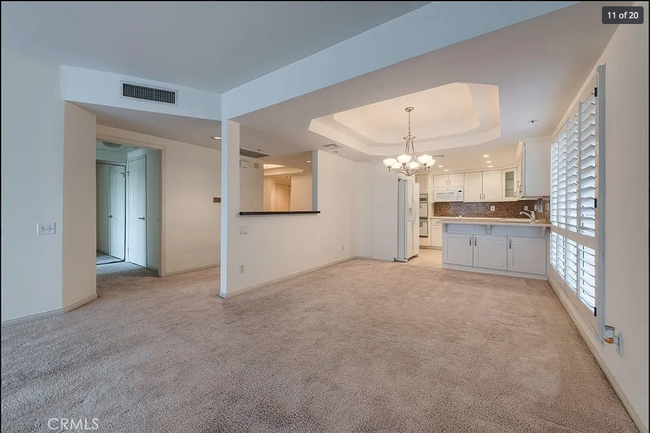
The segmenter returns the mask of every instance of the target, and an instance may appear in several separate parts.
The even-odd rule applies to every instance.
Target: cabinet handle
[[[512,249],[512,241],[510,238],[509,243],[509,249]]]
[[[474,237],[474,246],[477,246],[477,237]]]
[[[472,236],[470,236],[469,241],[469,245],[472,246]]]

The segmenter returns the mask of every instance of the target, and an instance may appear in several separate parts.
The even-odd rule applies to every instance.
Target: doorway
[[[97,141],[96,163],[97,185],[97,266],[109,265],[113,266],[128,265],[157,270],[159,266],[160,248],[161,191],[160,150],[147,149],[103,141]]]

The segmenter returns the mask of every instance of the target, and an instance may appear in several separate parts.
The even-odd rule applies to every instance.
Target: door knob
[[[113,215],[108,215],[108,218],[113,218]]]
[[[139,220],[145,220],[145,217],[138,217]]]

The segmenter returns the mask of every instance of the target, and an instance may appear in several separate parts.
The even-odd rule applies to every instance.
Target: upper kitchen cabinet
[[[418,175],[414,178],[416,179],[416,183],[419,184],[420,188],[420,193],[426,193],[428,190],[428,181],[429,175]]]
[[[543,137],[524,140],[519,142],[517,152],[517,167],[516,171],[517,183],[515,195],[517,199],[534,198],[545,196],[550,196],[550,138]]]
[[[502,200],[516,200],[516,177],[515,173],[517,168],[511,168],[502,170]]]
[[[490,171],[465,173],[464,196],[464,201],[467,202],[492,201],[498,201],[502,200],[502,193],[501,170],[494,170]]]
[[[464,186],[464,173],[458,174],[451,174],[433,175],[433,187],[436,188],[440,187],[457,186]]]

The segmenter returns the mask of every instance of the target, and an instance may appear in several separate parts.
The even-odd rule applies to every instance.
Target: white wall
[[[312,199],[313,181],[311,173],[306,175],[292,176],[291,179],[291,194],[290,205],[292,211],[299,211],[312,210]]]
[[[216,150],[119,129],[97,125],[98,137],[114,142],[145,147],[162,149],[162,223],[165,233],[162,239],[162,259],[165,274],[180,272],[197,268],[218,265],[220,261],[220,204],[213,202],[213,197],[221,197],[220,166],[220,152]]]
[[[208,119],[221,120],[221,95],[181,86],[134,77],[95,70],[66,66],[61,66],[61,93],[63,98],[68,101],[79,102],[175,115]],[[124,81],[178,91],[177,104],[173,105],[143,101],[122,97],[121,86],[121,81]]]
[[[231,121],[223,123],[222,136],[222,148],[223,153],[222,169],[225,173],[221,182],[226,190],[222,219],[226,218],[228,224],[224,226],[227,232],[223,234],[221,278],[222,296],[292,274],[351,257],[355,189],[350,187],[354,182],[355,163],[331,154],[319,151],[313,165],[317,167],[318,205],[321,214],[292,215],[239,216],[238,212],[239,204],[239,174],[232,163],[238,160],[239,140],[239,125]],[[242,225],[247,227],[248,235],[239,235],[239,229]],[[240,266],[244,266],[244,273],[240,273]]]
[[[241,177],[240,184],[240,192],[241,202],[240,200],[241,211],[262,211],[264,207],[264,176],[263,161],[257,159],[245,157],[240,158],[244,167],[241,167],[240,172]],[[257,163],[257,168],[254,167]]]
[[[64,104],[59,92],[59,67],[39,61],[21,53],[1,48],[1,221],[1,306],[3,322],[20,317],[60,309],[62,305],[62,240],[64,137]],[[37,236],[37,222],[56,222],[58,231],[55,235]],[[90,183],[94,185],[94,175]]]
[[[63,244],[63,308],[67,309],[72,305],[84,300],[88,301],[96,297],[96,280],[95,259],[96,243],[96,193],[95,152],[96,120],[94,115],[66,101],[65,106],[63,196],[63,222],[62,226]]]
[[[589,337],[590,342],[617,382],[647,431],[648,427],[648,338],[649,334],[648,321],[649,284],[648,251],[649,228],[648,221],[648,90],[648,66],[647,55],[638,55],[648,52],[648,21],[642,25],[619,25],[597,65],[606,64],[606,203],[605,207],[606,219],[605,235],[606,285],[605,305],[604,318],[607,324],[615,326],[617,331],[622,332],[624,344],[623,352],[619,356],[613,345],[601,344],[586,323],[580,322],[582,329]],[[648,13],[647,2],[636,2],[636,6],[644,5],[646,18]]]
[[[142,148],[127,152],[127,161],[132,160],[142,155],[146,155],[146,259],[146,268],[158,270],[160,259],[161,210],[161,161],[160,150],[147,149]]]

